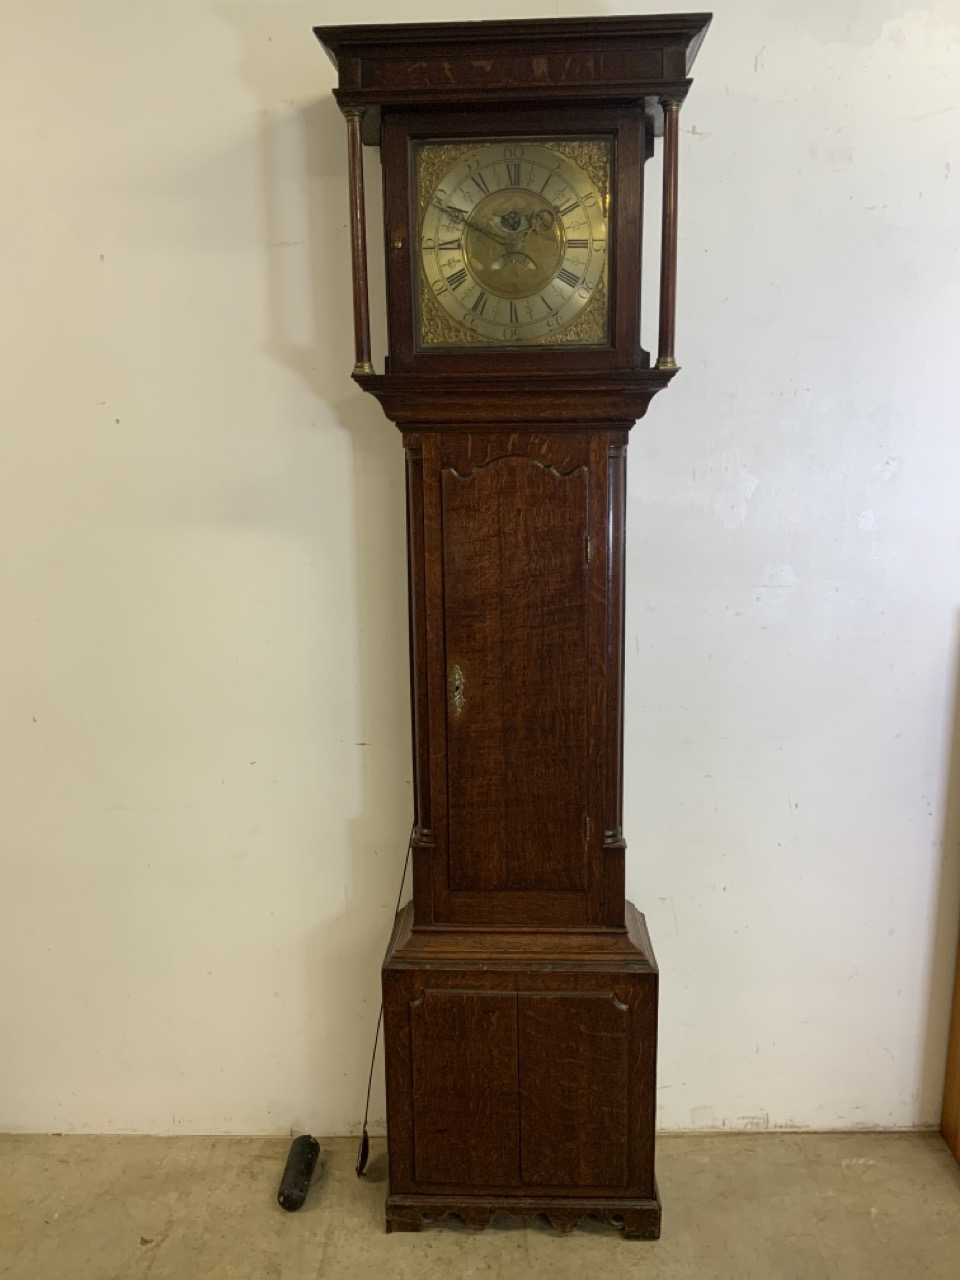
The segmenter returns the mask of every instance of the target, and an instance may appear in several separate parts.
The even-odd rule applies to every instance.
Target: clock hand
[[[490,238],[499,244],[506,245],[511,241],[469,220],[469,214],[465,211],[456,206],[443,204],[438,201],[433,201],[437,208],[448,215],[453,221],[461,223],[464,227],[477,232]]]
[[[531,215],[530,224],[527,230],[546,238],[554,238],[555,217],[547,210],[542,209]]]
[[[468,220],[464,225],[468,228],[488,237],[501,245],[508,245],[511,243],[510,239],[501,236],[490,230]]]
[[[454,221],[466,222],[468,216],[467,212],[454,205],[445,205],[439,200],[434,199],[433,203],[440,211],[448,215]]]

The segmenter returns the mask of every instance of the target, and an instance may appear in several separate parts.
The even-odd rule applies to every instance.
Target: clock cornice
[[[333,92],[342,111],[363,108],[363,141],[368,145],[378,144],[381,107],[462,106],[533,102],[546,106],[574,102],[615,103],[642,102],[658,136],[662,130],[662,99],[684,100],[690,86],[688,75],[713,16],[707,13],[384,25],[346,25],[315,27],[314,33],[337,68],[340,82]]]

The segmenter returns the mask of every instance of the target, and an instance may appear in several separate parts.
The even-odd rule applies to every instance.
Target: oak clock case
[[[338,70],[337,98],[347,122],[357,382],[401,430],[406,459],[414,814],[412,899],[397,916],[382,971],[389,1163],[386,1229],[416,1232],[452,1213],[479,1229],[499,1211],[544,1217],[564,1231],[593,1216],[633,1240],[658,1238],[661,1210],[654,1169],[658,971],[643,916],[624,896],[625,844],[622,828],[624,525],[628,431],[675,374],[677,118],[709,14],[330,28],[316,30]],[[382,373],[371,365],[361,142],[380,148],[383,168],[389,358]],[[640,280],[644,165],[659,131],[665,136],[658,348],[654,365],[640,345]]]

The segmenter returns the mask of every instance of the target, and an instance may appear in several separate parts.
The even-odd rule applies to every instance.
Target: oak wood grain
[[[579,372],[569,366],[580,362],[568,360],[566,370],[516,372],[492,367],[479,373],[353,375],[359,386],[378,399],[387,417],[405,430],[428,428],[440,432],[462,431],[464,426],[536,431],[545,429],[578,431],[588,428],[629,430],[646,413],[653,396],[668,385],[677,370],[646,369],[602,374]]]
[[[589,758],[586,694],[589,506],[588,472],[583,465],[560,471],[524,454],[513,453],[466,472],[445,468],[442,481],[447,668],[462,672],[462,705],[447,704],[447,755],[451,889],[468,890],[587,889],[587,777]]]
[[[415,896],[418,926],[448,923],[521,927],[623,925],[622,847],[604,849],[605,768],[620,769],[619,751],[606,763],[607,711],[619,727],[620,678],[606,673],[623,640],[620,608],[606,609],[606,592],[619,592],[617,569],[608,570],[611,481],[607,453],[625,442],[623,431],[553,432],[487,430],[482,432],[417,433],[421,461],[408,475],[418,488],[410,501],[422,554],[411,581],[413,627],[417,677],[416,716],[432,743],[427,756],[418,742],[417,757],[429,771],[431,831],[414,842]],[[454,711],[451,690],[455,671],[463,685]],[[423,792],[423,765],[418,765],[417,790]],[[429,873],[430,891],[419,888]]]
[[[568,1184],[573,1187],[625,1187],[627,1180],[628,1058],[631,1010],[611,992],[580,993],[552,991],[539,993],[522,992],[519,997],[520,1103],[521,1129],[521,1175],[524,1185]]]
[[[410,1004],[413,1105],[413,1132],[416,1180],[425,1185],[455,1184],[461,1186],[517,1183],[519,1175],[517,1000],[511,992],[429,990],[425,991]]]
[[[364,142],[377,145],[382,115],[403,106],[427,107],[442,104],[450,110],[478,104],[491,111],[503,104],[546,103],[552,106],[628,103],[658,119],[658,101],[666,92],[682,95],[688,91],[690,71],[712,17],[708,13],[681,14],[439,23],[315,27],[314,32],[338,70],[338,87],[333,91],[342,109],[365,106]]]
[[[656,1084],[657,973],[642,920],[631,905],[626,930],[543,935],[520,932],[491,936],[472,949],[468,932],[450,929],[442,937],[447,949],[429,949],[441,936],[411,929],[409,907],[398,915],[383,974],[391,1194],[401,1195],[542,1196],[655,1199],[653,1126]],[[473,1134],[486,1104],[477,1094],[491,1089],[500,1099],[494,1127],[503,1163],[495,1179],[479,1182],[477,1171],[496,1159],[485,1147],[487,1136]],[[513,1060],[512,1093],[504,1098],[509,1073],[505,1063]],[[452,1113],[463,1119],[453,1130],[447,1120]],[[423,1134],[427,1143],[426,1164],[422,1158]],[[479,1148],[476,1165],[469,1153]]]

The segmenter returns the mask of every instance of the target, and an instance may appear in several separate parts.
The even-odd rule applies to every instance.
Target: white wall
[[[6,0],[0,58],[1,601],[0,656],[0,1129],[346,1133],[356,1126],[410,807],[401,451],[397,432],[352,384],[343,127],[329,94],[335,74],[309,32],[312,23],[397,17],[388,4]],[[907,6],[888,0],[729,0],[707,37],[683,123],[679,378],[633,434],[630,470],[626,788],[630,893],[648,913],[662,968],[661,1122],[665,1127],[915,1125],[937,1119],[959,893],[960,786],[950,787],[960,588],[957,373],[960,3]],[[487,17],[642,11],[643,5],[494,2]],[[421,0],[403,11],[410,20],[477,16],[475,4]]]

